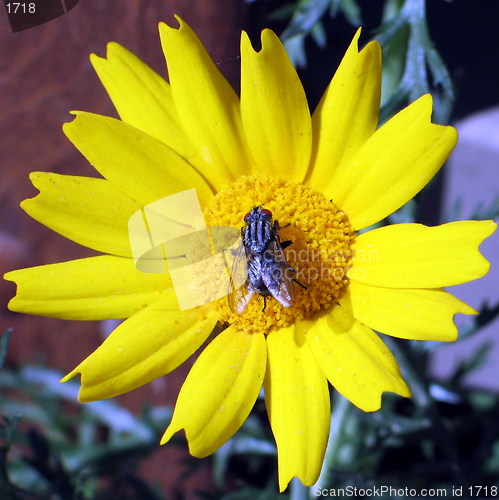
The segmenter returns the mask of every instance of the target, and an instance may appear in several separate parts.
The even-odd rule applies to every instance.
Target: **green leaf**
[[[331,14],[333,18],[339,13],[337,12],[342,12],[347,20],[351,25],[358,26],[362,24],[360,9],[356,1],[357,0],[331,0]]]
[[[396,0],[387,3],[390,8],[385,8],[385,18],[377,32],[376,38],[381,44],[383,48],[383,77],[388,76],[389,82],[383,86],[381,118],[382,123],[392,116],[406,102],[415,100],[424,94],[430,92],[434,98],[434,122],[439,123],[447,123],[454,98],[452,80],[443,60],[435,48],[429,34],[428,24],[426,18],[426,5],[424,0],[406,0],[402,3]],[[397,77],[397,71],[402,65],[404,69],[397,86],[394,81]],[[405,53],[399,49],[403,46],[407,47]]]

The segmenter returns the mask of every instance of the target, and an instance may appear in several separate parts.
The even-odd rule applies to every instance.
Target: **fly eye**
[[[248,213],[244,216],[243,221],[246,222],[248,220],[251,214],[249,213]]]
[[[273,214],[272,213],[270,210],[262,208],[260,211],[261,214],[266,215],[270,217],[272,217]]]

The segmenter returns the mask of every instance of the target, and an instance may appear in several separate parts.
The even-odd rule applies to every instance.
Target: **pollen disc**
[[[221,189],[204,211],[207,226],[231,226],[241,229],[244,225],[244,216],[254,207],[260,205],[271,211],[281,228],[279,234],[281,241],[289,240],[293,243],[284,250],[288,263],[295,271],[294,278],[308,288],[304,289],[294,283],[294,299],[289,307],[285,307],[271,297],[267,299],[265,310],[263,297],[255,294],[242,314],[232,313],[226,296],[210,304],[209,308],[217,312],[221,322],[232,324],[247,332],[268,332],[274,327],[284,327],[325,310],[334,305],[348,283],[347,272],[352,256],[352,245],[355,235],[346,215],[330,200],[325,199],[323,195],[301,184],[292,184],[280,179],[250,176],[245,176]]]

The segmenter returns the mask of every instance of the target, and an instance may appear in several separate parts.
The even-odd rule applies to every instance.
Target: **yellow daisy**
[[[262,32],[262,50],[256,52],[244,32],[241,41],[241,98],[225,80],[192,30],[179,18],[179,29],[160,24],[160,36],[168,67],[170,84],[119,44],[109,43],[106,59],[92,55],[92,63],[122,120],[79,111],[63,132],[104,178],[91,178],[36,172],[30,178],[40,194],[23,202],[21,207],[31,216],[62,235],[106,255],[9,272],[5,278],[16,282],[19,290],[8,306],[14,311],[75,320],[127,319],[89,356],[62,380],[81,374],[80,402],[117,396],[167,374],[184,362],[207,340],[217,323],[223,326],[198,357],[179,394],[173,418],[161,442],[166,443],[176,431],[184,429],[192,456],[203,457],[211,454],[237,431],[249,414],[263,385],[269,418],[278,448],[279,485],[281,492],[295,475],[307,486],[318,480],[329,431],[330,403],[328,383],[365,412],[379,410],[383,391],[411,396],[393,356],[375,331],[406,339],[451,341],[458,336],[452,316],[477,312],[442,288],[483,277],[490,267],[477,248],[496,228],[492,221],[461,221],[430,228],[419,224],[399,224],[357,233],[393,213],[420,191],[437,172],[454,147],[458,136],[452,127],[431,124],[432,96],[424,95],[378,129],[381,64],[380,44],[372,42],[358,52],[358,31],[315,112],[311,116],[303,87],[277,36],[270,29]],[[243,227],[243,215],[259,204],[272,211],[281,226],[281,239],[294,241],[287,251],[288,260],[308,289],[295,286],[295,296],[289,308],[269,297],[263,312],[260,297],[254,297],[243,314],[232,313],[225,297],[201,307],[180,312],[168,273],[142,273],[134,266],[127,227],[130,216],[149,203],[195,187],[207,225]]]

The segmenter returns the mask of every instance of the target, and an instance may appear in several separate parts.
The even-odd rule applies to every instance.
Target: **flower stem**
[[[336,464],[338,451],[344,439],[344,432],[346,423],[352,409],[352,406],[349,401],[338,393],[336,393],[333,399],[333,403],[331,415],[330,432],[328,442],[320,476],[313,489],[322,488],[331,485],[331,472]],[[308,498],[315,498],[311,496]]]
[[[300,480],[296,476],[291,480],[290,495],[290,500],[303,500],[309,497],[309,487],[303,485]]]

